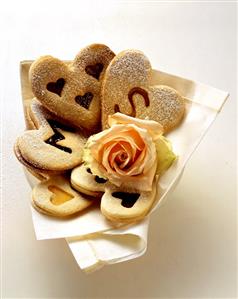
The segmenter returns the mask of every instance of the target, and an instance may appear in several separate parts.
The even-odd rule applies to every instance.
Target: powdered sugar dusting
[[[147,57],[142,52],[135,50],[128,50],[120,53],[112,60],[106,72],[102,88],[102,119],[103,127],[106,128],[107,124],[108,115],[111,115],[118,111],[125,114],[139,118],[148,118],[161,123],[166,131],[177,125],[180,121],[184,113],[185,105],[182,97],[178,94],[176,90],[166,86],[149,86],[152,73],[151,65]],[[149,105],[145,103],[145,97],[144,100],[141,93],[133,93],[133,98],[129,99],[130,91],[137,88],[144,90],[149,96]]]
[[[30,80],[33,93],[44,106],[55,114],[66,120],[72,125],[79,127],[83,127],[89,131],[94,132],[98,130],[100,126],[101,82],[103,78],[105,70],[109,63],[115,55],[107,46],[99,44],[93,44],[81,50],[72,63],[67,64],[51,56],[45,56],[41,57],[32,64],[30,71]],[[83,96],[87,92],[91,92],[93,95],[93,99],[88,109],[85,108],[76,103],[75,98],[79,95]],[[89,65],[93,65],[99,63],[101,63],[104,67],[98,80],[92,76],[85,72],[85,68]],[[57,93],[47,90],[47,83],[54,83],[60,78],[64,79],[65,83],[62,89],[60,96]]]

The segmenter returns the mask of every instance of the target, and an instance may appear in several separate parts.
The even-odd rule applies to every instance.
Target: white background
[[[206,2],[194,3],[183,2],[171,3],[96,1],[98,2],[62,1],[8,1],[1,9],[0,23],[1,33],[1,75],[3,106],[2,112],[3,130],[3,216],[3,268],[2,290],[4,298],[15,297],[34,298],[38,297],[77,298],[150,298],[211,298],[217,297],[236,298],[236,222],[235,165],[236,143],[235,125],[236,117],[236,3],[211,3]],[[136,48],[144,51],[151,61],[154,68],[203,82],[223,90],[229,91],[230,97],[216,121],[190,161],[179,185],[165,206],[153,214],[149,235],[149,245],[146,255],[136,260],[107,267],[90,275],[84,274],[77,266],[64,240],[36,241],[33,230],[29,205],[30,192],[21,167],[15,158],[12,149],[15,139],[24,129],[23,111],[21,103],[19,73],[19,61],[26,59],[34,59],[41,55],[50,54],[63,59],[72,59],[81,47],[94,42],[106,43],[116,52],[129,48]]]

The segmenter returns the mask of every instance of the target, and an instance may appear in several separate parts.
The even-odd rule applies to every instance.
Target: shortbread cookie
[[[115,55],[107,46],[100,44],[93,44],[81,50],[72,63],[67,64],[62,61],[51,56],[44,56],[35,61],[30,68],[29,77],[31,84],[33,93],[47,109],[66,120],[72,125],[78,127],[82,127],[87,130],[92,131],[96,131],[100,129],[101,91],[101,83],[106,69],[109,63]]]
[[[40,208],[35,204],[33,200],[31,200],[31,204],[34,209],[38,212],[45,215],[50,216],[57,217],[55,215]]]
[[[31,104],[27,104],[29,105],[25,106],[25,115],[26,129],[29,130],[33,130],[37,129],[32,119],[31,118]]]
[[[46,181],[40,183],[33,188],[32,192],[32,196],[33,206],[36,207],[38,211],[54,216],[63,217],[71,215],[76,213],[85,209],[89,206],[94,202],[92,198],[82,195],[70,187],[69,179],[62,176],[55,176]]]
[[[37,178],[41,180],[44,178],[48,178],[50,175],[54,175],[58,174],[58,172],[52,171],[47,170],[35,167],[23,158],[19,149],[17,141],[14,145],[14,151],[15,155],[20,163],[32,174]]]
[[[49,178],[49,174],[47,173],[43,174],[45,173],[38,172],[30,168],[26,167],[26,170],[32,175],[38,179],[38,180],[43,181]]]
[[[104,179],[97,176],[93,175],[90,169],[91,168],[88,168],[83,164],[73,169],[71,173],[71,183],[74,188],[80,192],[84,194],[88,194],[88,195],[97,197],[102,196],[102,195],[105,190],[105,188],[109,183],[108,181]]]
[[[177,126],[180,122],[184,114],[185,108],[185,102],[182,96],[175,90],[167,86],[150,86],[150,82],[152,73],[152,69],[149,61],[145,55],[141,52],[136,50],[126,50],[115,56],[107,68],[102,85],[102,122],[103,128],[107,127],[108,116],[113,114],[116,112],[120,112],[135,117],[143,119],[151,119],[156,121],[163,125],[164,131],[166,132]]]
[[[134,222],[140,220],[146,216],[150,210],[155,200],[156,196],[156,181],[155,179],[152,187],[152,191],[146,191],[140,192],[137,190],[127,190],[123,188],[119,188],[112,185],[105,188],[105,192],[101,200],[101,211],[104,216],[108,219],[114,222],[119,222],[124,223]]]
[[[82,163],[82,153],[83,147],[86,141],[86,137],[79,131],[73,130],[58,122],[58,119],[41,105],[37,100],[34,100],[31,107],[31,118],[37,130],[25,131],[23,135],[18,138],[15,147],[15,151],[20,162],[26,166],[31,167],[35,170],[44,171],[53,173],[58,172],[63,172],[73,168]]]
[[[21,61],[20,64],[20,75],[21,87],[22,101],[24,110],[24,114],[25,118],[26,129],[33,129],[32,126],[32,124],[28,117],[27,111],[28,107],[31,103],[32,100],[34,96],[32,93],[28,78],[29,76],[29,68],[32,62],[33,61],[26,60],[28,61]]]

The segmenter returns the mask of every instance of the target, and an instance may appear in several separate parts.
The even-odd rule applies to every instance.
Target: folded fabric
[[[131,259],[139,257],[145,253],[147,246],[147,235],[149,224],[149,217],[146,217],[144,220],[137,224],[125,228],[121,228],[86,236],[82,238],[65,238],[80,268],[86,272],[92,272],[99,269],[105,265],[122,262]]]

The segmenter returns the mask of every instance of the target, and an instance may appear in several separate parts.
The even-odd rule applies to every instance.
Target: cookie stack
[[[36,210],[50,216],[63,217],[73,215],[80,217],[80,212],[96,202],[100,204],[102,213],[110,220],[116,222],[134,222],[144,217],[150,210],[155,200],[156,194],[156,175],[154,179],[150,190],[141,190],[134,185],[127,188],[126,184],[116,185],[110,181],[107,176],[101,176],[87,165],[85,155],[85,146],[89,137],[109,128],[110,126],[109,118],[116,113],[128,115],[129,119],[136,118],[156,121],[162,129],[163,133],[170,131],[180,123],[184,115],[185,105],[183,97],[175,90],[167,86],[150,86],[152,69],[149,61],[142,52],[135,50],[128,50],[115,55],[107,46],[100,44],[93,44],[81,50],[72,62],[67,63],[50,56],[42,56],[32,64],[29,73],[29,79],[34,97],[25,112],[29,130],[25,131],[17,140],[14,147],[15,154],[19,161],[35,176],[41,181],[32,189],[32,204]],[[127,157],[119,148],[124,142],[117,146],[121,164],[125,165],[125,170],[130,168],[126,164]]]

